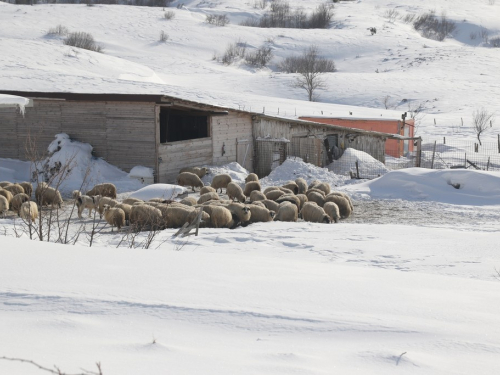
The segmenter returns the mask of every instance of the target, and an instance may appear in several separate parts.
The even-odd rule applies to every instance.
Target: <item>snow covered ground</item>
[[[423,117],[417,131],[426,141],[447,136],[473,138],[472,113],[482,107],[498,115],[495,105],[500,99],[498,50],[486,41],[500,35],[498,20],[500,2],[484,0],[464,0],[427,2],[380,0],[348,1],[336,3],[334,21],[330,29],[264,29],[239,26],[240,22],[248,18],[256,19],[269,10],[255,7],[256,1],[220,0],[175,0],[170,8],[99,5],[93,6],[79,5],[43,4],[32,7],[0,3],[0,72],[0,89],[5,90],[134,93],[159,93],[236,108],[242,108],[285,116],[330,115],[367,114],[361,106],[376,109],[368,112],[379,117],[385,113],[385,97],[390,108],[400,113],[421,107]],[[326,90],[319,91],[320,103],[308,103],[305,91],[290,86],[294,81],[294,75],[280,73],[276,65],[286,57],[299,53],[312,44],[318,44],[321,54],[335,61],[337,72],[325,75]],[[409,14],[419,14],[433,10],[456,23],[456,32],[441,42],[425,38],[402,19]],[[263,45],[270,47],[275,57],[267,68],[257,69],[238,61],[228,67],[217,61],[229,45],[238,41],[245,42],[250,52]],[[60,25],[72,31],[89,32],[105,51],[98,53],[66,46],[62,42],[64,36],[48,33]],[[307,1],[289,0],[293,9],[300,8],[310,14],[323,0]],[[206,23],[207,14],[223,14],[229,18],[230,24],[222,28]],[[483,135],[483,139],[496,139],[498,124]],[[166,21],[164,14],[166,10],[174,12],[175,18]],[[159,41],[161,31],[169,35],[165,43]],[[373,36],[367,29],[375,26],[377,33]],[[185,4],[181,10],[175,7],[180,3]]]
[[[97,234],[90,249],[88,236],[82,234],[74,246],[15,238],[14,229],[20,229],[19,219],[0,219],[0,332],[0,356],[29,359],[46,366],[56,365],[70,374],[84,368],[92,371],[95,361],[101,363],[104,374],[162,374],[167,371],[183,374],[258,374],[389,373],[445,374],[493,373],[500,353],[499,280],[500,257],[497,246],[500,223],[499,173],[410,169],[390,172],[374,181],[338,185],[354,198],[355,215],[339,224],[287,223],[261,223],[234,230],[201,228],[199,236],[173,240],[174,229],[160,232],[148,249],[129,248],[125,232],[112,234],[108,226]],[[264,186],[281,182],[292,169],[289,178],[340,178],[325,169],[309,166],[296,160],[288,160],[266,179]],[[1,373],[37,375],[40,370],[29,364],[0,360]],[[73,219],[73,230],[90,219]],[[218,172],[243,170],[230,164]],[[460,182],[459,190],[447,181]]]
[[[336,225],[270,222],[233,230],[201,229],[199,237],[172,239],[173,230],[160,231],[147,250],[141,248],[148,234],[141,234],[133,244],[127,236],[101,224],[91,248],[86,233],[75,239],[73,246],[16,238],[23,230],[19,219],[12,215],[0,219],[0,357],[29,359],[49,368],[55,365],[67,374],[96,369],[94,363],[101,362],[103,374],[372,374],[496,374],[500,349],[500,257],[497,244],[500,227],[500,174],[492,172],[411,169],[389,172],[375,180],[362,183],[291,158],[262,181],[264,186],[281,184],[298,177],[323,180],[354,197],[354,216]],[[184,0],[184,9],[171,8],[176,18],[166,21],[163,8],[104,5],[51,5],[23,6],[0,3],[0,90],[105,92],[122,93],[158,93],[237,108],[243,108],[286,116],[330,114],[391,116],[422,105],[424,114],[417,132],[426,141],[447,135],[472,140],[471,115],[480,106],[493,113],[500,99],[498,51],[479,36],[484,29],[491,38],[499,35],[500,2],[481,0],[463,0],[427,2],[380,0],[342,2],[336,5],[334,26],[327,30],[258,29],[239,26],[238,21],[263,14],[253,1],[219,0]],[[315,42],[323,54],[334,59],[339,71],[325,77],[329,89],[322,91],[320,103],[304,102],[305,92],[290,86],[294,77],[277,72],[276,64],[285,57],[298,53]],[[80,166],[67,181],[66,194],[79,186],[87,168],[102,172],[90,184],[112,179],[123,198],[144,187],[142,183],[101,160],[90,157],[91,145],[74,144],[62,136],[49,165],[78,149]],[[457,33],[441,42],[426,39],[399,18],[389,19],[392,9],[402,15],[433,10],[457,22]],[[268,43],[275,56],[268,69],[252,69],[240,61],[227,67],[212,58],[239,39],[251,50]],[[104,50],[103,55],[62,45],[63,37],[47,33],[58,25],[91,33]],[[21,181],[30,179],[32,166],[19,160],[1,159],[0,180]],[[0,359],[0,374],[41,374],[33,365]],[[241,184],[247,172],[235,163],[227,166],[211,166],[213,173],[227,172]],[[226,14],[232,22],[224,28],[206,24],[206,14]],[[92,226],[92,219],[71,219],[71,233]],[[323,1],[289,1],[310,11]],[[496,140],[499,124],[493,124],[482,139]],[[162,30],[170,36],[166,44],[157,41]],[[386,96],[395,112],[383,110]],[[156,186],[140,192],[149,197]],[[371,36],[368,27],[377,27],[377,33]]]

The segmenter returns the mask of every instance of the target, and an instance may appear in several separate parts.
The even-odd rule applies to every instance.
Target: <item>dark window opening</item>
[[[205,114],[198,114],[195,112],[184,111],[167,108],[161,108],[160,113],[160,143],[174,142],[179,141],[209,137],[209,117]]]

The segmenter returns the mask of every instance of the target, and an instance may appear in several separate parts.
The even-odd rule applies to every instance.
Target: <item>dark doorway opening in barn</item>
[[[209,118],[205,112],[187,111],[169,108],[160,108],[160,143],[174,142],[209,137]]]

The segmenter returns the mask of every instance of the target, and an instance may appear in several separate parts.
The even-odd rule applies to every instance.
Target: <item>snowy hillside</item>
[[[335,113],[335,108],[326,103],[385,108],[384,99],[389,96],[387,105],[401,113],[421,106],[425,114],[416,133],[427,139],[445,135],[474,136],[470,128],[473,110],[484,107],[491,112],[497,111],[495,105],[500,99],[498,50],[485,41],[500,35],[498,20],[500,3],[486,0],[425,2],[374,0],[340,2],[335,4],[333,23],[329,29],[294,29],[260,28],[240,26],[241,22],[248,19],[256,20],[269,10],[256,7],[257,1],[217,0],[187,0],[181,9],[175,8],[179,1],[174,1],[169,9],[110,5],[38,5],[31,7],[0,3],[0,90],[20,90],[132,93],[162,93],[194,100],[257,111],[288,116]],[[304,90],[291,87],[295,75],[278,72],[277,65],[284,58],[301,52],[312,44],[317,45],[322,55],[335,61],[337,72],[325,75],[328,90],[318,91],[320,103],[309,104]],[[408,14],[418,15],[432,10],[456,23],[456,31],[442,42],[425,38],[403,19]],[[261,69],[250,67],[241,60],[227,66],[218,61],[228,45],[237,42],[247,43],[247,51],[254,51],[262,45],[270,47],[274,56],[269,66]],[[60,25],[72,31],[89,32],[103,49],[103,54],[62,45],[63,36],[48,33]],[[309,15],[322,1],[306,1],[289,1],[293,9],[301,7]],[[231,22],[223,27],[207,24],[206,15],[225,14]],[[498,126],[493,126],[482,138],[496,138]],[[169,21],[163,16],[168,9],[176,15]],[[161,31],[168,35],[167,42],[159,42]],[[376,27],[377,33],[371,36],[369,27]]]

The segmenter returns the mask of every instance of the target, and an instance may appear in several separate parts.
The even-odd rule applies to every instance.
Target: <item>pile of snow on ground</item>
[[[175,199],[178,195],[186,193],[188,190],[182,186],[169,184],[154,184],[145,187],[132,193],[129,197],[141,199],[145,201],[155,198],[170,199]]]
[[[410,168],[404,170],[392,171],[377,179],[345,188],[349,193],[366,194],[372,198],[385,199],[402,199],[412,201],[430,201],[461,205],[500,205],[500,173],[466,170],[432,170],[420,168]]]
[[[0,159],[0,180],[15,182],[32,180],[32,171],[38,170],[38,181],[50,180],[52,185],[57,185],[63,196],[69,196],[73,190],[87,191],[96,184],[107,182],[115,184],[119,192],[137,190],[144,185],[138,180],[129,178],[127,173],[101,159],[91,156],[93,148],[90,144],[72,141],[66,133],[56,134],[54,141],[48,146],[49,157],[35,164],[11,159]]]
[[[332,187],[344,185],[347,179],[346,177],[332,173],[328,169],[315,166],[315,165],[304,162],[300,157],[288,157],[284,163],[273,170],[268,176],[261,179],[261,186],[276,186],[283,185],[290,181],[300,177],[305,179],[308,184],[315,180],[318,180],[329,183]]]
[[[250,172],[243,167],[237,162],[232,162],[221,166],[217,166],[203,165],[209,169],[209,173],[202,178],[203,183],[206,185],[210,185],[213,179],[216,175],[223,174],[227,174],[231,176],[233,182],[243,185],[245,184],[245,179]]]
[[[359,174],[361,178],[373,178],[381,176],[389,171],[384,164],[374,158],[370,155],[362,151],[356,150],[351,148],[347,148],[341,157],[327,166],[328,169],[339,175],[350,175],[350,172],[356,174],[357,172],[355,163],[358,162]]]

